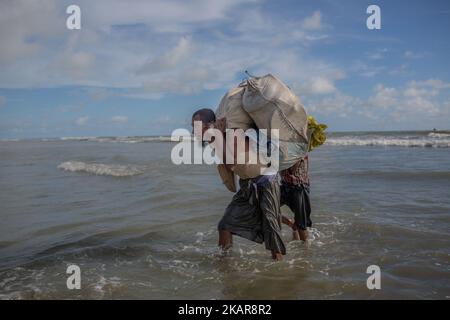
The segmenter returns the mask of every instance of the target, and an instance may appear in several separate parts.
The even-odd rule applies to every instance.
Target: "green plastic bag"
[[[313,116],[308,116],[308,129],[311,133],[310,138],[309,148],[308,151],[312,151],[315,148],[321,145],[326,141],[326,137],[325,130],[327,129],[327,125],[323,124],[319,124]]]

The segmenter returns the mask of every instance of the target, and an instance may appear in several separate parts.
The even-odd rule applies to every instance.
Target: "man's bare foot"
[[[281,253],[272,251],[272,259],[273,259],[277,261],[282,261],[283,259],[283,255]]]
[[[233,241],[231,232],[227,230],[222,230],[220,231],[219,232],[219,244],[218,242],[219,248],[220,246],[223,251],[228,251],[232,246]]]
[[[292,236],[293,236],[292,239],[295,240],[301,240],[300,235],[298,231],[298,230],[293,229]]]
[[[308,236],[308,232],[307,230],[303,230],[299,228],[298,227],[298,231],[300,239],[300,240],[305,241],[307,240],[309,235]]]
[[[220,245],[218,246],[222,252],[223,253],[227,253],[231,251],[232,245],[230,244],[231,245],[226,245],[224,246]]]
[[[294,220],[283,216],[283,223],[284,223],[290,227],[291,227],[293,231],[292,236],[293,236],[292,239],[295,240],[299,240],[301,239],[298,231],[296,230],[298,229],[296,225]]]

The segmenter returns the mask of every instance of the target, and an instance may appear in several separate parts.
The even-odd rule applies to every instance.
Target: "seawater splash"
[[[128,165],[113,165],[92,163],[88,163],[76,161],[68,161],[60,164],[57,168],[61,170],[72,172],[83,172],[98,175],[108,176],[121,177],[133,176],[141,174],[145,171],[141,168],[137,167]]]

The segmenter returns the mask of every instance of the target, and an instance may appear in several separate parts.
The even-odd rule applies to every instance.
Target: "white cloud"
[[[389,75],[393,76],[400,75],[405,75],[409,73],[410,73],[409,66],[406,64],[401,64],[400,66],[392,68],[388,71]]]
[[[93,100],[97,101],[101,101],[114,97],[118,95],[118,93],[110,89],[104,88],[93,87],[91,88],[87,88],[86,91]]]
[[[178,0],[170,1],[137,1],[125,2],[116,0],[80,1],[83,20],[81,31],[68,32],[65,27],[64,3],[51,0],[43,0],[49,9],[41,11],[31,6],[38,18],[53,23],[45,23],[47,27],[20,33],[12,33],[14,41],[26,43],[30,34],[39,45],[38,49],[24,56],[11,54],[9,63],[0,63],[1,72],[0,86],[5,88],[79,85],[127,89],[125,95],[147,98],[160,98],[169,93],[191,94],[206,90],[228,87],[237,84],[236,75],[247,69],[259,74],[271,72],[280,76],[293,86],[318,78],[330,79],[328,85],[317,80],[311,87],[312,92],[330,91],[336,79],[332,74],[337,68],[316,59],[308,58],[307,51],[300,49],[327,39],[328,35],[318,32],[317,27],[321,26],[322,20],[320,12],[314,13],[307,21],[289,20],[262,13],[257,0],[201,0],[190,2]],[[21,30],[22,21],[11,20],[6,23],[0,21],[1,30]],[[14,1],[4,8],[4,16],[22,10],[26,2],[22,1],[19,6]],[[59,29],[57,33],[51,34],[52,29]],[[6,41],[3,46],[8,47],[10,43]],[[24,22],[29,16],[23,16]]]
[[[99,25],[106,29],[113,25],[140,24],[145,24],[150,26],[154,31],[161,32],[175,33],[192,31],[196,25],[200,25],[210,23],[218,23],[229,18],[229,14],[235,14],[233,10],[243,4],[259,2],[254,0],[217,0],[213,1],[207,0],[188,1],[180,0],[155,0],[149,1],[131,0],[127,1],[117,0],[98,0],[94,1],[86,0],[81,0],[79,6],[89,8],[90,15],[88,16],[93,20],[87,22],[95,25]]]
[[[82,11],[82,31],[67,32],[65,25],[65,7],[69,1],[43,0],[38,3],[21,0],[0,2],[0,37],[2,41],[2,49],[0,53],[0,68],[2,72],[0,87],[37,87],[71,85],[94,85],[116,87],[138,87],[143,83],[143,77],[135,77],[136,69],[151,57],[155,57],[155,52],[165,49],[174,38],[180,39],[179,34],[187,34],[201,28],[227,21],[229,11],[242,4],[257,2],[253,0],[222,0],[214,1],[202,0],[191,2],[178,0],[170,1],[120,1],[116,0],[78,1]],[[163,69],[167,67],[174,67],[183,60],[188,53],[190,46],[189,38],[182,38],[176,48],[171,52],[156,59],[148,68],[157,67]],[[145,23],[144,30],[146,34],[144,38],[118,33],[116,26],[130,25],[134,26]]]
[[[89,120],[89,117],[87,116],[82,116],[75,120],[75,124],[81,126],[82,126],[86,125]]]
[[[403,95],[407,97],[411,97],[430,96],[434,96],[438,95],[439,91],[435,89],[429,90],[431,89],[422,88],[414,86],[409,86],[403,91]]]
[[[398,108],[398,115],[405,115],[404,111],[405,112],[419,116],[423,114],[436,115],[439,111],[439,105],[437,102],[422,96],[415,96],[417,97],[406,99],[401,107]]]
[[[5,63],[5,64],[13,62],[20,58],[26,58],[33,55],[39,54],[45,50],[45,47],[41,41],[32,41],[31,39],[37,38],[44,40],[60,35],[64,32],[63,24],[65,21],[58,12],[57,2],[53,1],[36,1],[17,0],[13,1],[0,1],[0,38],[2,42],[2,48],[0,51],[0,64]]]
[[[124,116],[113,116],[111,119],[112,122],[115,123],[120,124],[128,122],[128,117]]]
[[[450,88],[450,84],[438,79],[430,79],[423,81],[412,81],[400,88],[386,87],[380,84],[374,88],[375,95],[371,96],[368,100],[368,106],[372,108],[383,110],[398,121],[402,121],[414,117],[433,117],[438,116],[445,111],[445,105],[442,101],[442,92]]]
[[[262,75],[266,73],[273,73],[279,77],[297,94],[302,98],[311,96],[331,93],[335,91],[335,82],[342,79],[346,76],[344,71],[337,67],[311,58],[304,58],[301,54],[297,54],[289,50],[279,50],[278,52],[272,53],[260,64],[258,64],[256,68],[250,69],[255,75]]]
[[[357,98],[345,94],[336,89],[331,95],[318,99],[313,97],[305,100],[305,104],[308,111],[312,114],[345,118],[350,116],[353,118],[360,116],[364,118],[374,120],[379,126],[384,128],[389,122],[391,127],[397,123],[409,124],[412,120],[416,121],[423,126],[427,124],[431,126],[435,123],[444,119],[450,115],[450,100],[448,97],[450,86],[448,83],[439,79],[430,79],[421,81],[411,81],[402,86],[394,87],[381,84],[376,85],[373,89],[373,94],[366,99]]]
[[[89,76],[95,69],[95,63],[96,59],[94,55],[86,52],[76,51],[64,51],[56,56],[55,60],[50,65],[50,69],[53,74],[60,74],[61,76],[65,76],[72,80],[76,82],[77,79],[86,80],[85,82],[89,82]]]
[[[172,69],[184,61],[188,58],[192,51],[192,44],[190,38],[182,37],[176,46],[168,52],[149,61],[145,63],[142,67],[137,70],[137,74],[154,73],[165,71]]]
[[[367,52],[366,55],[368,59],[373,60],[379,60],[384,58],[386,53],[389,51],[387,48],[383,48],[381,49],[377,49],[371,52]]]
[[[386,68],[383,66],[377,66],[369,65],[364,62],[360,61],[356,61],[352,67],[351,66],[352,71],[356,72],[358,74],[363,77],[367,77],[370,78],[375,76],[385,71]]]
[[[312,16],[308,17],[304,19],[302,24],[303,28],[307,29],[308,30],[316,30],[321,28],[322,26],[321,22],[322,18],[321,12],[319,11],[315,11]]]
[[[309,81],[308,81],[303,85],[297,86],[299,87],[295,87],[296,92],[303,96],[304,95],[319,95],[332,93],[336,91],[336,88],[333,80],[325,77],[316,77],[318,78],[313,78]]]
[[[419,81],[411,81],[409,84],[409,86],[414,86],[414,87],[418,86],[421,87],[425,87],[432,88],[440,90],[446,89],[450,89],[450,83],[443,81],[439,79],[427,79],[429,80]]]
[[[372,53],[368,55],[368,58],[374,60],[378,60],[383,58],[383,55],[381,53],[377,52],[373,53]]]
[[[422,53],[409,51],[405,51],[403,56],[407,59],[419,59],[424,58],[427,54],[423,52]]]
[[[311,84],[311,89],[313,94],[325,94],[334,92],[336,89],[333,82],[329,79],[324,78],[320,77],[313,80]]]
[[[322,115],[334,115],[338,117],[344,118],[349,116],[356,112],[362,103],[360,99],[344,94],[340,92],[336,92],[334,95],[326,97],[322,99],[318,100],[312,100],[308,102],[307,107],[308,112],[313,115],[317,114]]]
[[[394,108],[397,106],[399,93],[397,89],[392,87],[386,87],[382,84],[378,84],[374,89],[375,95],[368,98],[369,105],[374,106],[381,109]]]

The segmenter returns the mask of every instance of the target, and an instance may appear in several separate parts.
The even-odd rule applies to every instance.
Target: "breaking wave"
[[[432,132],[428,134],[429,137],[436,138],[450,138],[450,133],[442,133],[436,132]]]
[[[171,136],[127,136],[123,137],[62,137],[58,140],[67,141],[77,141],[98,142],[124,143],[135,143],[158,142],[162,142],[171,141]]]
[[[119,177],[125,177],[138,175],[144,173],[144,169],[135,166],[125,165],[113,165],[92,163],[88,163],[76,161],[68,161],[60,164],[57,168],[61,170],[72,172],[82,172],[97,175]]]
[[[406,131],[402,132],[367,132],[329,133],[325,145],[336,146],[380,146],[417,147],[450,148],[450,131],[438,131],[434,132],[426,131]],[[56,142],[60,141],[75,142],[119,143],[134,144],[144,143],[171,142],[171,136],[113,136],[107,137],[85,136],[79,137],[42,138],[38,140],[45,142]],[[21,139],[2,139],[1,142],[11,142],[22,141]]]
[[[326,145],[339,146],[388,146],[411,147],[423,147],[446,148],[450,148],[450,134],[438,133],[431,133],[426,136],[415,136],[411,137],[407,136],[354,136],[329,137],[326,141]]]
[[[6,138],[4,139],[0,139],[1,142],[17,142],[21,140],[16,138],[12,138],[10,139]]]

